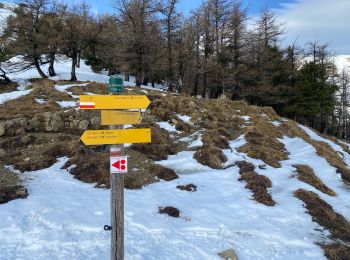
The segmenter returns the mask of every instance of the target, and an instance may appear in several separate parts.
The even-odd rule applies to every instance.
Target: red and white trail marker
[[[112,174],[115,173],[127,173],[127,156],[120,156],[118,157],[110,157],[110,171]]]

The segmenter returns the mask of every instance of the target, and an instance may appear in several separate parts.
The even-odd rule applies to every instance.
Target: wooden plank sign
[[[151,131],[148,127],[144,129],[140,129],[110,130],[88,130],[84,132],[80,139],[86,145],[104,145],[110,144],[110,145],[114,144],[135,143],[147,143],[151,142]]]
[[[141,121],[141,113],[139,112],[118,111],[110,110],[101,110],[101,125],[116,125],[131,124],[131,125],[135,124],[139,124]]]
[[[150,100],[144,95],[81,95],[80,100],[79,109],[99,109],[103,110],[118,109],[145,109],[150,105]]]

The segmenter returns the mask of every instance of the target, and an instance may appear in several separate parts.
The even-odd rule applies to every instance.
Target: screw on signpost
[[[122,260],[124,259],[124,174],[116,173],[111,173],[110,176],[111,203],[111,260],[117,259]],[[109,82],[109,95],[118,94],[122,94],[124,91],[123,83],[123,79],[119,77],[110,77]],[[116,145],[110,145],[110,165],[112,165],[112,157],[116,158],[120,157],[124,155],[124,144],[120,144]],[[124,125],[110,125],[110,130],[119,129],[124,129]]]

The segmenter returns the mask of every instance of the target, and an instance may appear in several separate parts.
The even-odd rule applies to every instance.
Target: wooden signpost
[[[114,125],[129,124],[133,125],[134,124],[139,124],[141,121],[141,113],[139,112],[132,112],[113,110],[102,110],[101,113],[101,125]]]
[[[101,145],[110,144],[110,169],[111,207],[111,226],[105,226],[105,230],[111,230],[111,260],[124,260],[124,173],[127,173],[127,158],[124,154],[124,143],[147,143],[151,142],[151,133],[150,129],[124,129],[124,124],[139,124],[141,120],[141,115],[139,112],[119,111],[127,109],[146,109],[150,103],[149,99],[145,96],[139,95],[113,95],[113,93],[119,93],[123,92],[124,88],[119,81],[115,84],[114,80],[110,80],[110,95],[106,96],[96,95],[84,95],[80,96],[80,109],[101,109],[101,125],[110,125],[110,130],[86,130],[81,137],[81,141],[86,145]],[[115,85],[111,86],[111,81]]]
[[[150,105],[150,101],[147,96],[141,95],[111,95],[107,96],[101,95],[80,95],[80,102],[79,109],[97,109],[104,110],[127,109],[145,109]]]
[[[114,144],[137,143],[147,143],[151,142],[151,134],[150,129],[126,129],[124,130],[118,129],[116,130],[89,130],[85,131],[81,137],[81,141],[86,145],[99,145],[110,144],[110,145]]]

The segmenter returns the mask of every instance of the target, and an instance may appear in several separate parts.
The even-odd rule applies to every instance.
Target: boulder
[[[234,250],[233,249],[229,249],[220,253],[217,254],[222,258],[226,260],[237,260],[237,257]]]
[[[87,130],[89,125],[89,121],[85,120],[83,120],[79,123],[78,128],[80,130]]]

